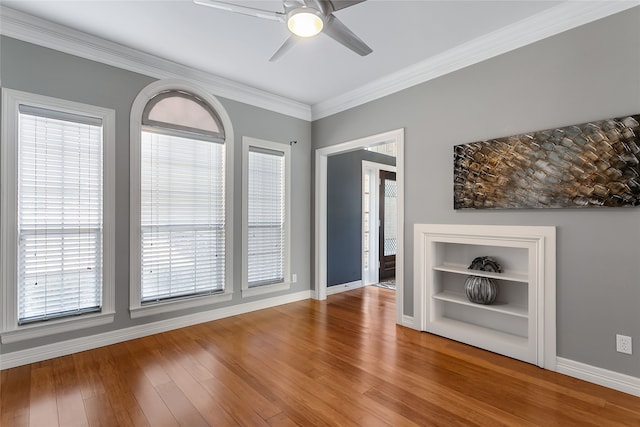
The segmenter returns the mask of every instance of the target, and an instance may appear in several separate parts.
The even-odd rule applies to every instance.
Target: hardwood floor
[[[394,292],[373,286],[330,296],[326,302],[308,300],[165,333],[8,370],[1,371],[0,424],[4,426],[235,426],[593,426],[640,426],[640,399],[442,338],[395,325]]]

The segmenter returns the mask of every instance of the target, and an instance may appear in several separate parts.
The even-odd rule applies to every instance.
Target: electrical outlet
[[[629,336],[627,336],[616,334],[616,351],[622,353],[628,354],[632,354],[632,338]]]
[[[296,283],[297,281],[297,274],[292,274],[292,283]]]

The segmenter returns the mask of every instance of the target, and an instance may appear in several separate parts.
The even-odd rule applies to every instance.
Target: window
[[[243,182],[243,256],[244,262],[243,287],[243,296],[250,296],[289,288],[289,234],[290,212],[289,204],[290,180],[290,167],[289,163],[290,149],[287,145],[245,137],[243,137],[243,168],[245,175]]]
[[[2,205],[3,285],[5,300],[2,342],[11,342],[113,321],[113,229],[110,224],[113,217],[113,152],[114,111],[11,90],[3,88],[3,131],[2,163],[4,196]]]
[[[132,112],[131,179],[131,314],[135,317],[231,299],[231,288],[227,286],[230,267],[230,211],[228,181],[229,150],[227,146],[232,139],[231,126],[224,110],[216,99],[185,83],[169,82],[158,82],[144,89],[136,100]]]

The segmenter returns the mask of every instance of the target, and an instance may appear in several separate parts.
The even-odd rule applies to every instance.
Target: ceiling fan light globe
[[[287,24],[290,31],[295,35],[302,37],[311,37],[316,35],[322,31],[324,24],[322,17],[319,11],[306,7],[304,8],[299,8],[292,11],[288,14]]]

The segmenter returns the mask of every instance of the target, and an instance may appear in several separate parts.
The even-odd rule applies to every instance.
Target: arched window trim
[[[142,124],[146,127],[163,129],[163,133],[170,129],[178,136],[184,135],[191,138],[201,139],[224,143],[225,137],[224,127],[217,113],[211,106],[211,105],[193,93],[174,89],[160,92],[151,98],[146,104],[143,110],[142,117]],[[177,124],[151,120],[149,116],[154,107],[160,102],[168,98],[179,97],[194,102],[210,114],[220,131],[218,132],[213,132],[202,129],[185,126],[175,125]]]
[[[233,187],[234,166],[233,157],[234,134],[231,120],[226,110],[217,98],[196,85],[177,79],[167,79],[154,82],[142,89],[134,101],[130,117],[130,305],[130,313],[132,318],[140,317],[227,301],[231,300],[233,292]],[[210,106],[215,112],[224,130],[224,137],[220,142],[225,144],[225,249],[226,256],[225,265],[225,289],[223,293],[195,298],[189,298],[142,306],[140,299],[141,280],[140,273],[141,260],[140,247],[141,213],[141,134],[145,126],[142,121],[144,110],[149,101],[157,95],[169,91],[181,91],[194,95]]]

